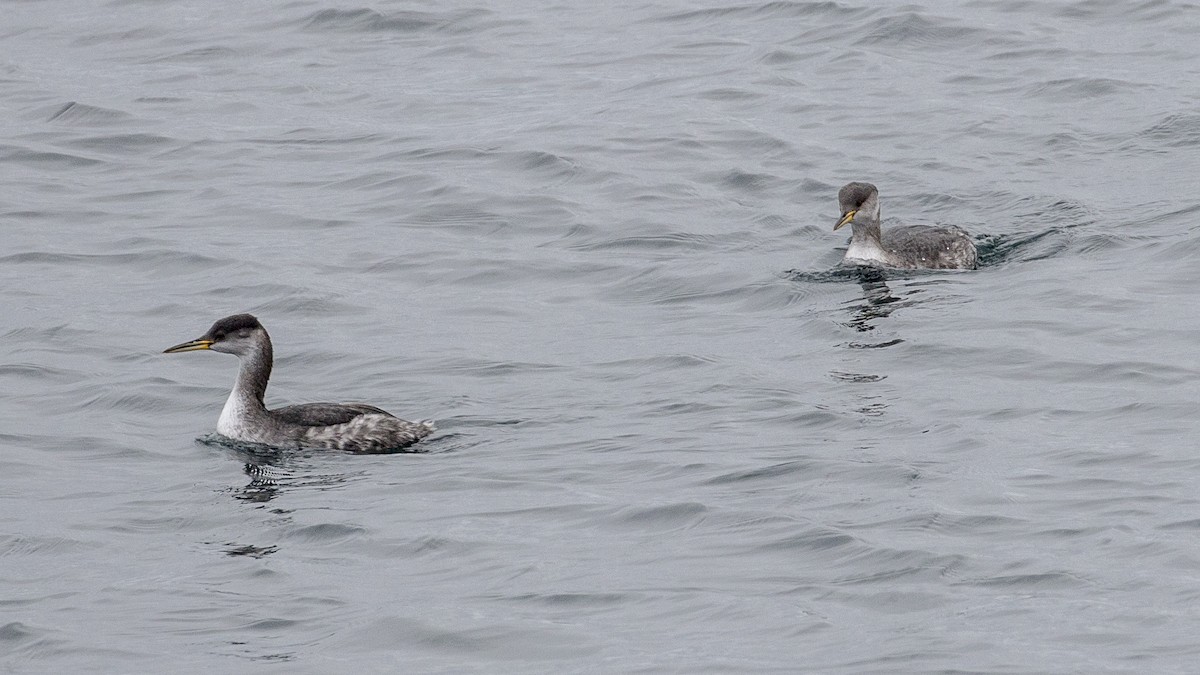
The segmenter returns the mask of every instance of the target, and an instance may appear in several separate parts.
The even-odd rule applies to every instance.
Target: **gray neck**
[[[880,247],[882,247],[880,222],[877,219],[873,220],[865,218],[860,219],[857,216],[852,223],[852,244],[856,244]]]
[[[262,339],[256,342],[252,351],[240,357],[240,365],[237,380],[231,397],[236,397],[246,412],[265,412],[264,398],[273,363],[273,349],[269,338],[264,333]]]

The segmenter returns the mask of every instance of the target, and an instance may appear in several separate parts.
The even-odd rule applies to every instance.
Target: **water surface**
[[[0,469],[0,663],[7,672],[916,672],[1191,672],[1200,651],[1200,468],[1195,437],[1200,132],[1200,9],[1174,1],[607,3],[149,3],[121,0],[95,4],[8,2],[0,35],[0,225]],[[195,440],[211,433],[237,364],[226,355],[158,353],[241,310],[261,317],[279,356],[267,403],[360,399],[441,428],[420,454],[257,453]],[[958,223],[978,237],[985,265],[976,272],[871,274],[835,270],[846,240],[833,232],[837,187],[853,179],[877,183],[888,223]]]

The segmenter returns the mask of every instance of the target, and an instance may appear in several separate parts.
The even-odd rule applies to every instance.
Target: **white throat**
[[[234,439],[242,439],[246,436],[248,411],[244,405],[245,395],[240,389],[240,382],[232,390],[223,408],[217,423],[217,430],[219,434]]]
[[[844,262],[857,263],[861,262],[886,264],[888,261],[886,253],[883,249],[872,241],[866,241],[852,240],[848,248],[844,257]]]

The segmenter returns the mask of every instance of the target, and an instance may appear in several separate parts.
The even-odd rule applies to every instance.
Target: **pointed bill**
[[[214,340],[201,338],[176,345],[167,349],[162,352],[166,354],[201,350],[210,350]]]

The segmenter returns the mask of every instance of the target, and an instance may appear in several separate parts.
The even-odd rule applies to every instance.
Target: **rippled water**
[[[7,2],[0,31],[0,308],[0,669],[9,672],[1052,672],[1190,672],[1200,654],[1200,456],[1195,452],[1200,202],[1200,8],[1180,1],[626,3],[156,3],[125,0],[105,3]],[[254,311],[272,333],[279,357],[268,403],[361,399],[441,426],[422,454],[359,456],[315,452],[260,455],[207,441],[237,366],[227,355],[158,353],[233,312]],[[838,186],[856,178],[880,185],[887,222],[959,223],[979,238],[985,265],[977,272],[870,275],[834,270],[846,238],[832,232]]]

